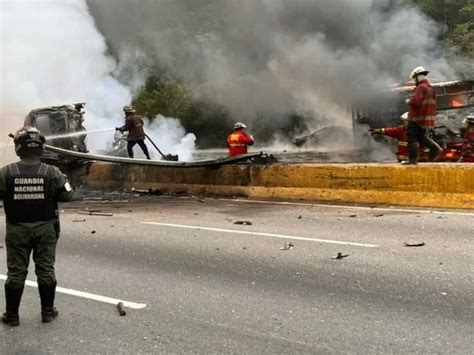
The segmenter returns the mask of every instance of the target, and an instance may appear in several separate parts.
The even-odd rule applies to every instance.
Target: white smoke
[[[123,125],[123,106],[132,102],[131,90],[136,90],[140,76],[136,71],[132,73],[133,81],[128,81],[129,87],[124,85],[114,78],[114,74],[118,69],[123,73],[123,68],[117,68],[117,64],[107,53],[108,49],[105,40],[96,27],[85,0],[0,0],[1,47],[0,118],[0,165],[14,159],[13,149],[7,134],[15,131],[23,125],[24,118],[30,110],[41,107],[86,102],[86,112],[84,126],[89,130],[112,128]],[[90,133],[87,138],[88,148],[92,153],[107,147],[113,138],[113,131],[100,133]]]
[[[192,160],[192,154],[195,149],[196,136],[192,133],[186,133],[179,120],[175,118],[170,118],[158,114],[151,123],[145,125],[145,131],[164,155],[171,154],[179,156],[179,161],[188,161]],[[150,143],[147,143],[150,153],[154,156],[159,158],[160,154],[156,150]]]

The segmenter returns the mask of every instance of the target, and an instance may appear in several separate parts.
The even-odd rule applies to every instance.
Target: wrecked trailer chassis
[[[244,162],[255,158],[260,159],[264,164],[267,159],[270,162],[276,162],[276,159],[261,152],[255,153],[251,153],[232,157],[228,157],[217,159],[188,162],[168,161],[159,161],[143,159],[138,159],[130,158],[99,155],[78,152],[56,147],[49,145],[45,145],[44,148],[49,151],[68,156],[79,158],[85,161],[99,161],[111,163],[129,164],[149,166],[170,167],[176,168],[177,167],[187,168],[200,167],[209,167],[240,162]]]

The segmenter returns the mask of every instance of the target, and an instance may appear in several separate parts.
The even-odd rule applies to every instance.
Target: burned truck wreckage
[[[352,103],[352,129],[338,126],[327,126],[305,135],[293,139],[293,144],[299,148],[312,147],[313,151],[286,152],[271,152],[281,160],[287,162],[305,161],[328,162],[371,162],[370,149],[375,149],[372,142],[377,141],[394,149],[393,141],[382,136],[371,137],[369,129],[390,127],[402,124],[400,117],[407,109],[406,99],[414,89],[414,85],[404,84],[379,91],[375,96]],[[68,171],[86,166],[93,161],[100,161],[127,164],[184,167],[209,166],[240,162],[265,164],[278,161],[272,155],[257,153],[234,158],[218,157],[214,159],[208,159],[184,162],[171,159],[171,155],[163,156],[163,160],[146,161],[124,157],[124,143],[126,138],[115,136],[112,149],[99,155],[89,154],[86,143],[86,129],[83,124],[85,103],[46,107],[32,110],[25,119],[25,124],[38,128],[46,138],[46,149],[42,160],[59,166]],[[464,142],[465,118],[474,113],[474,80],[464,80],[432,83],[437,92],[437,125],[432,135],[442,148],[453,147],[453,153],[441,161],[462,161],[460,157]],[[353,142],[350,148],[346,142]],[[341,141],[347,146],[339,146]],[[302,154],[308,155],[301,159]],[[332,147],[328,142],[333,143]]]
[[[46,138],[46,144],[67,150],[85,153],[88,152],[86,145],[86,129],[83,125],[84,119],[84,103],[77,103],[79,104],[45,107],[32,110],[27,116],[23,125],[36,127]],[[55,165],[67,165],[78,159],[65,155],[59,154],[46,150],[41,159]]]

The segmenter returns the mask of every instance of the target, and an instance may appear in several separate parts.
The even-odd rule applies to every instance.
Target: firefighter
[[[125,115],[125,122],[124,126],[115,128],[123,133],[125,131],[129,131],[127,138],[127,150],[129,158],[134,158],[133,147],[137,144],[140,146],[147,159],[150,160],[149,152],[144,140],[145,138],[144,128],[143,127],[144,123],[141,117],[137,115],[135,110],[132,106],[128,105],[123,108]]]
[[[466,125],[466,129],[464,135],[464,142],[462,152],[462,162],[474,163],[474,114],[470,114],[472,115],[468,115],[465,121]]]
[[[239,122],[236,122],[232,131],[227,138],[227,144],[229,152],[229,156],[234,156],[248,153],[247,152],[247,146],[250,146],[254,144],[254,140],[252,136],[247,134],[245,130],[246,130],[247,126],[243,123]]]
[[[407,135],[407,127],[408,111],[401,116],[402,124],[397,126],[382,128],[369,129],[372,135],[381,134],[389,137],[396,138],[398,141],[397,147],[397,151],[396,155],[399,162],[406,161],[408,160]]]
[[[54,305],[56,285],[55,264],[56,247],[59,236],[59,222],[58,201],[67,201],[72,199],[72,189],[66,178],[59,169],[53,166],[40,162],[39,158],[42,154],[45,139],[35,127],[23,127],[14,136],[15,151],[20,158],[19,162],[5,166],[0,171],[0,198],[3,202],[6,219],[6,235],[5,239],[7,258],[7,278],[4,286],[6,303],[6,311],[3,315],[2,322],[12,326],[19,326],[19,307],[25,283],[31,252],[34,260],[41,305],[41,316],[42,322],[51,322],[59,315]]]
[[[418,144],[426,146],[429,150],[429,161],[435,161],[439,158],[441,151],[441,147],[429,137],[430,130],[434,129],[435,123],[435,118],[437,109],[436,104],[436,91],[430,84],[426,77],[429,71],[418,65],[410,74],[410,78],[414,81],[416,86],[412,94],[406,101],[409,109],[407,130],[408,150],[408,160],[401,163],[404,164],[412,164],[416,165],[418,161]]]

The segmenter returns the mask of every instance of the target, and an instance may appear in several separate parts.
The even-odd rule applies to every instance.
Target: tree
[[[143,90],[137,96],[133,103],[137,110],[143,115],[152,119],[158,114],[169,117],[179,118],[183,120],[189,119],[193,103],[191,93],[185,84],[176,80],[158,77],[152,74],[148,79]]]

